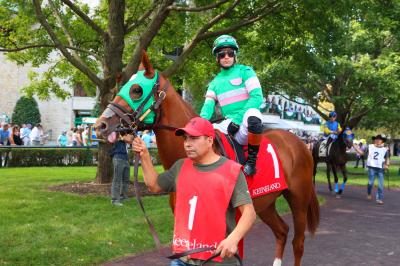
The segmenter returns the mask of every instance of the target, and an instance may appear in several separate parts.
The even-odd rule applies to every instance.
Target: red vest
[[[226,212],[239,174],[242,166],[233,161],[229,160],[213,171],[201,172],[196,169],[190,159],[185,159],[177,179],[176,192],[175,221],[173,244],[173,252],[178,253],[197,248],[206,247],[217,247],[220,242],[226,238]],[[192,258],[206,260],[212,255],[212,251],[194,254],[188,257]],[[215,261],[223,261],[219,256]]]

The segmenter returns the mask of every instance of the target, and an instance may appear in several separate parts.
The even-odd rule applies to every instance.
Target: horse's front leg
[[[341,193],[343,192],[346,185],[347,179],[347,169],[346,164],[344,164],[340,166],[341,172],[343,176],[343,183],[342,183],[340,188],[339,190],[339,194],[343,194]]]
[[[332,164],[332,172],[334,176],[334,180],[335,186],[334,190],[338,198],[339,196],[340,198],[339,193],[339,188],[338,181],[337,170],[336,166],[337,167],[333,162]]]

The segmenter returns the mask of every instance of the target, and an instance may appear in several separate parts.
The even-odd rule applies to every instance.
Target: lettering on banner
[[[257,188],[252,190],[252,196],[255,196],[277,190],[281,187],[281,184],[278,182],[274,183],[272,183],[272,184]]]
[[[189,241],[188,239],[184,239],[174,235],[173,240],[173,245],[177,247],[184,247],[188,250],[200,248],[213,247],[216,249],[218,244],[219,243],[215,242],[212,244],[206,244],[199,242],[197,242],[197,239],[193,239],[193,242]],[[213,253],[214,253],[213,249],[209,251],[206,252]]]

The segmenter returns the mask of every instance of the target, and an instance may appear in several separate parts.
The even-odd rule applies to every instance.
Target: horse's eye
[[[137,86],[138,85],[135,85],[131,87],[131,90],[130,95],[132,99],[136,100],[141,98],[143,94],[143,92],[142,88]]]

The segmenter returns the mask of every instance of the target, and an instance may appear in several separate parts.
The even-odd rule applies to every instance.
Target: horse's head
[[[168,81],[155,71],[150,63],[146,53],[143,51],[142,62],[138,72],[132,76],[128,82],[124,85],[113,100],[107,107],[96,122],[96,134],[105,138],[112,143],[116,141],[117,137],[117,132],[133,132],[145,125],[152,125],[155,121],[156,114],[155,109],[165,97],[165,91],[169,85]]]
[[[353,146],[354,134],[350,128],[349,127],[345,127],[345,128],[341,134],[343,138],[343,140],[347,148],[351,148]]]

